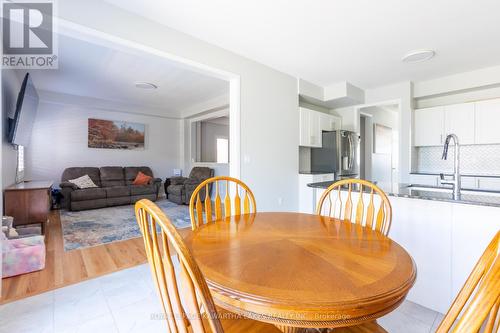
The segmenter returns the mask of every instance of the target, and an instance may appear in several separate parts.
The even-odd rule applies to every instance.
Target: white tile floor
[[[147,265],[139,266],[25,299],[0,306],[0,333],[6,332],[25,333],[84,333],[139,332],[143,333],[154,332],[166,332],[166,328],[161,320],[151,319],[152,315],[162,313]],[[420,333],[434,332],[442,318],[441,314],[406,300],[398,309],[377,321],[389,332]]]

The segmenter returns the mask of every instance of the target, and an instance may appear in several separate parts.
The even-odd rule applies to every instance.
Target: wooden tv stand
[[[5,189],[4,195],[5,209],[5,215],[14,217],[13,226],[41,223],[43,234],[45,231],[45,225],[48,220],[48,216],[50,209],[52,181],[27,181],[13,185]]]

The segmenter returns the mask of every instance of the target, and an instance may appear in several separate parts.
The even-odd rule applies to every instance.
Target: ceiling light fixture
[[[146,82],[135,82],[135,87],[141,89],[149,89],[147,90],[153,89],[157,89],[158,87],[158,86],[152,83]]]
[[[402,59],[403,62],[413,63],[417,62],[421,62],[429,60],[434,57],[436,53],[435,52],[434,50],[427,49],[424,49],[420,50],[415,50],[407,53]]]

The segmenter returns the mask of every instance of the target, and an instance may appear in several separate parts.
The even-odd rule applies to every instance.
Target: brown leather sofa
[[[90,167],[72,167],[65,169],[62,175],[60,184],[62,195],[62,208],[74,211],[101,208],[112,206],[132,204],[141,199],[145,198],[154,201],[158,199],[159,195],[159,191],[162,181],[158,178],[154,178],[153,172],[149,167],[131,167],[108,166],[100,168]],[[75,185],[69,182],[70,179],[74,179],[87,174],[98,187],[94,188],[80,189]],[[144,185],[134,185],[132,184],[139,171],[153,178],[150,184]]]
[[[193,167],[188,178],[184,177],[174,177],[166,179],[165,184],[165,192],[169,200],[178,204],[189,204],[190,199],[192,194],[198,185],[205,180],[214,176],[214,169],[206,167]],[[200,191],[200,196],[204,199],[205,195],[204,190]],[[209,189],[211,192],[211,185],[209,185]]]

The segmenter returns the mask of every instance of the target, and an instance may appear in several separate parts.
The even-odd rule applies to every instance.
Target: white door
[[[438,146],[443,144],[444,120],[444,107],[431,107],[433,108],[418,109],[414,111],[414,146]]]
[[[474,113],[474,103],[464,103],[446,106],[445,107],[445,136],[452,133],[457,135],[459,139],[459,144],[474,144],[475,138],[475,129],[474,124],[475,120]]]
[[[500,132],[498,124],[500,123],[500,99],[496,99],[490,100],[475,102],[475,129],[476,144],[493,144],[500,143]]]

